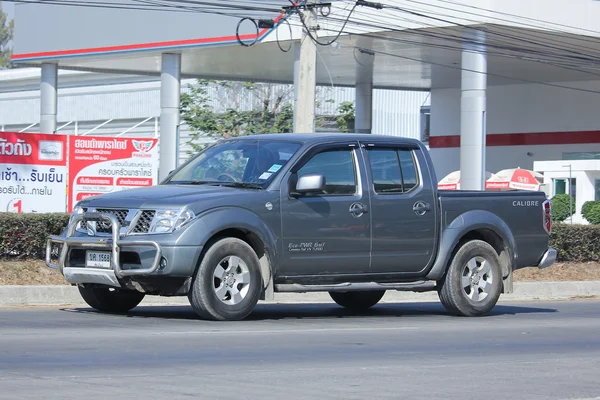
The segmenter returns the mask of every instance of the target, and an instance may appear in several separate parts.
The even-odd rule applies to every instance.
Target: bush
[[[551,199],[552,209],[552,215],[553,221],[558,222],[566,221],[565,220],[571,216],[570,209],[570,196],[567,194],[560,194],[555,196]],[[573,199],[572,203],[573,209],[573,214],[575,211],[575,202]]]
[[[39,214],[35,213],[31,214],[0,213],[0,258],[5,259],[45,259],[46,240],[49,235],[57,235],[61,233],[68,224],[69,215],[65,213]]]
[[[589,223],[594,224],[600,224],[600,201],[586,201],[582,207],[582,215]]]
[[[574,225],[557,223],[553,225],[550,241],[550,246],[558,250],[558,261],[563,262],[579,262],[598,261],[600,258],[600,226],[594,225]],[[522,249],[519,251],[526,251],[526,249]]]

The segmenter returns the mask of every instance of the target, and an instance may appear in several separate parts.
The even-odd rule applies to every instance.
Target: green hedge
[[[571,215],[575,213],[575,198],[571,202],[569,194],[558,194],[551,199],[552,209],[552,217],[553,221],[557,222],[561,222],[567,220]]]
[[[600,201],[586,201],[583,205],[581,211],[582,215],[589,223],[594,224],[600,224]]]
[[[67,225],[69,216],[65,213],[41,214],[34,213],[32,214],[0,213],[0,257],[3,259],[45,259],[46,238],[50,235],[57,235],[61,233]]]
[[[558,261],[567,262],[578,262],[599,261],[600,257],[600,226],[596,225],[573,225],[561,223],[553,223],[550,245],[558,250]]]
[[[44,259],[46,238],[50,235],[60,234],[66,226],[68,221],[68,215],[63,213],[49,214],[28,214],[0,213],[0,259]],[[554,223],[550,241],[550,245],[558,250],[559,261],[566,262],[600,261],[600,225],[572,225],[561,223]],[[527,251],[526,248],[519,251]]]

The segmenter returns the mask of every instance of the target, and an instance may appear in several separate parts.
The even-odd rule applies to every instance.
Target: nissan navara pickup
[[[90,307],[105,312],[126,312],[138,305],[146,295],[187,296],[199,318],[218,320],[242,320],[250,314],[259,300],[271,300],[277,292],[328,292],[334,302],[349,309],[365,309],[377,304],[387,290],[423,292],[434,290],[449,313],[462,316],[479,316],[490,312],[502,294],[512,291],[512,271],[529,266],[544,268],[554,264],[557,252],[548,245],[552,225],[551,206],[543,192],[438,191],[435,170],[427,149],[419,140],[366,134],[267,134],[224,139],[206,148],[170,174],[157,186],[119,191],[81,200],[74,208],[63,234],[47,238],[46,265],[59,270],[70,284],[77,285],[83,299]]]

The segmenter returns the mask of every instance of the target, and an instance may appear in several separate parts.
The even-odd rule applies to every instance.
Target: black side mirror
[[[300,177],[296,183],[295,194],[299,195],[303,194],[312,193],[321,193],[324,191],[326,183],[326,177],[320,174],[308,174]]]

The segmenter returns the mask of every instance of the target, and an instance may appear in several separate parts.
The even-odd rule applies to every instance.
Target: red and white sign
[[[510,189],[523,190],[536,191],[540,190],[542,175],[536,172],[524,169],[515,168],[513,169],[506,169],[498,172],[487,181],[485,185],[486,189],[495,190],[506,190]]]
[[[35,212],[39,213],[52,212],[66,212],[67,161],[66,152],[67,137],[63,135],[5,132],[0,132],[0,212]]]
[[[92,137],[88,136],[82,137],[75,136],[70,138],[69,149],[69,198],[68,211],[71,212],[74,205],[79,201],[85,198],[137,187],[152,186],[158,182],[158,158],[157,139],[141,139],[106,137],[100,136]]]

